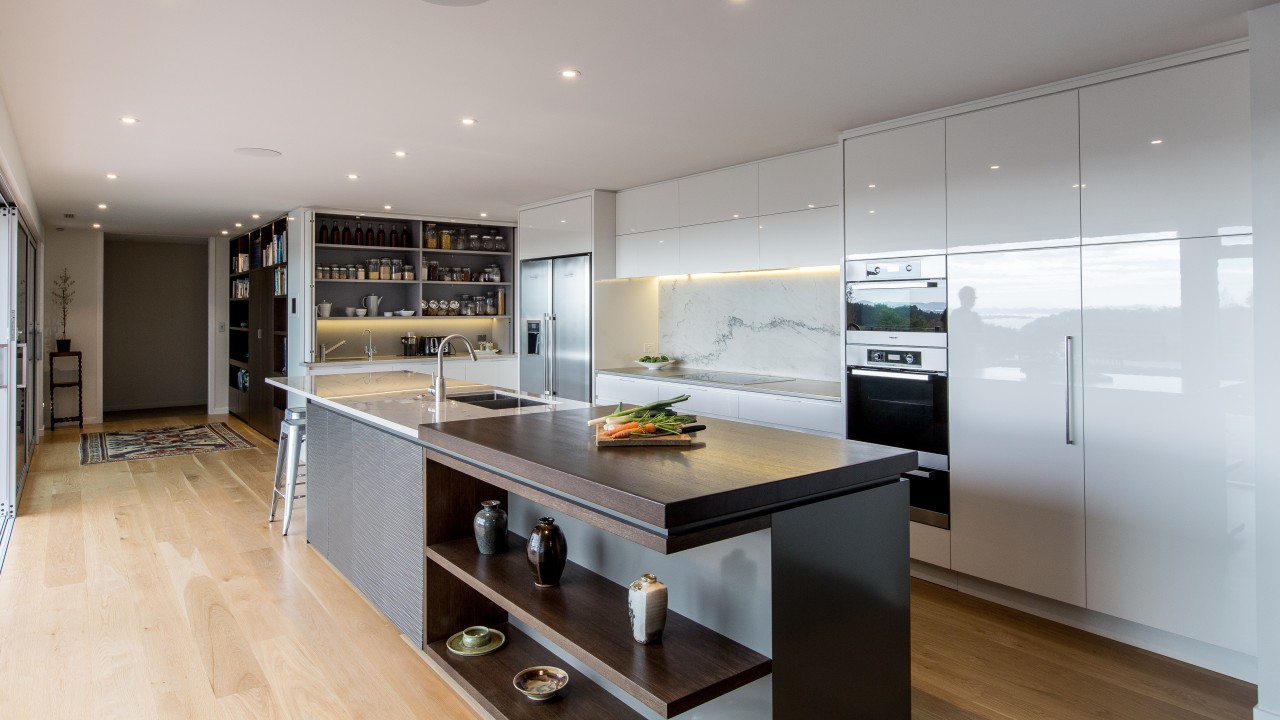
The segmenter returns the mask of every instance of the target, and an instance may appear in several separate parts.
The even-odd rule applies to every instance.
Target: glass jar
[[[385,280],[390,280],[392,270],[391,259],[387,257],[382,257],[379,262],[379,278]]]
[[[508,243],[506,237],[501,232],[494,234],[494,239],[495,251],[504,252],[508,251]]]
[[[492,251],[494,247],[494,242],[492,236],[488,234],[484,234],[481,238],[481,249],[488,251]]]
[[[464,294],[459,296],[460,310],[460,315],[467,316],[474,315],[474,306],[470,295]]]
[[[325,279],[325,272],[327,268],[322,265],[317,265],[315,269],[315,275],[316,279]]]
[[[452,248],[454,236],[454,230],[447,228],[443,228],[439,230],[439,248],[447,250]]]
[[[478,231],[472,231],[468,238],[467,250],[474,251],[480,251],[482,248],[482,241],[481,236]]]
[[[424,244],[427,249],[438,249],[440,246],[440,231],[433,225],[428,225],[424,233]]]
[[[485,314],[490,316],[497,315],[497,305],[495,293],[491,291],[486,293],[485,300]]]
[[[403,280],[403,269],[404,265],[403,260],[397,258],[391,260],[391,280]]]
[[[449,305],[447,315],[451,316],[455,316],[459,315],[460,311],[460,300],[453,300],[449,301]]]
[[[377,258],[371,258],[366,262],[367,270],[367,278],[371,280],[379,279],[380,275],[380,264]]]
[[[436,316],[440,314],[440,302],[436,300],[432,299],[427,304],[426,314],[430,316]]]
[[[402,279],[407,280],[415,280],[415,271],[413,266],[407,263],[405,263],[402,268]]]
[[[365,280],[367,277],[366,269],[363,263],[356,265],[356,272],[355,279],[361,280]]]
[[[439,280],[439,265],[438,261],[433,260],[428,262],[425,271],[425,279],[429,281],[435,281]]]

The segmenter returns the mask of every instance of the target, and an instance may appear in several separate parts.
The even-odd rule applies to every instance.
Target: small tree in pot
[[[59,336],[56,340],[56,347],[58,352],[69,352],[71,341],[66,336],[69,307],[75,295],[73,287],[75,282],[69,275],[68,269],[64,267],[63,271],[55,281],[52,296],[54,304],[58,309],[60,316]]]

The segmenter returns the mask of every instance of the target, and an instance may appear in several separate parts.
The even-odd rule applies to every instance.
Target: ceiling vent
[[[73,219],[75,218],[75,214],[73,213],[64,213],[63,217],[68,220]]]

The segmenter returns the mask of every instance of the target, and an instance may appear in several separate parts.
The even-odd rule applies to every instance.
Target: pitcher
[[[379,315],[379,305],[382,299],[382,296],[372,295],[372,294],[361,298],[361,305],[368,310],[368,315],[371,317],[375,317]]]

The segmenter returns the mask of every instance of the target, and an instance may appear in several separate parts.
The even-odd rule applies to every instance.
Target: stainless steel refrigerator
[[[591,401],[592,342],[591,337],[591,255],[573,255],[560,257],[522,261],[520,271],[520,321],[517,331],[523,344],[520,362],[520,387],[522,391],[587,402]]]

